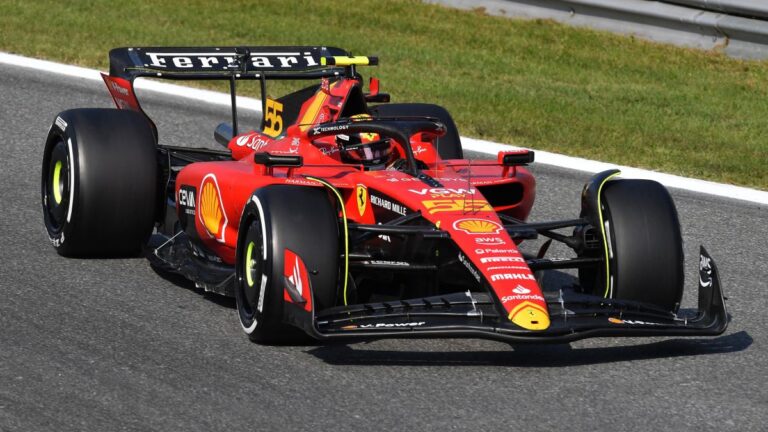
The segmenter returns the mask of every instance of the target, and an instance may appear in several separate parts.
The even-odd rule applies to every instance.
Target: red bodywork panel
[[[255,130],[235,137],[228,143],[235,161],[194,163],[187,166],[177,175],[176,196],[183,185],[197,189],[196,231],[203,244],[228,264],[234,264],[240,218],[245,204],[255,190],[270,184],[289,184],[317,187],[325,186],[304,176],[321,177],[340,191],[345,202],[347,220],[358,223],[374,224],[415,211],[421,211],[423,217],[451,235],[452,239],[463,252],[458,258],[479,281],[482,274],[488,280],[513,321],[522,313],[543,315],[542,320],[548,322],[545,302],[537,282],[496,213],[500,211],[522,220],[527,218],[535,198],[535,180],[528,171],[518,167],[510,169],[493,162],[474,162],[466,160],[440,161],[432,144],[417,133],[411,139],[411,145],[417,158],[425,162],[431,168],[422,171],[443,185],[437,189],[406,173],[395,170],[364,171],[359,166],[341,164],[333,139],[308,140],[302,119],[333,121],[338,117],[344,97],[357,82],[350,79],[322,87],[303,104],[297,125],[289,127],[276,139]],[[519,184],[523,194],[514,204],[494,208],[477,188]],[[252,155],[257,152],[303,156],[303,166],[296,168],[277,167],[269,169],[255,163]]]
[[[136,111],[141,111],[139,103],[134,92],[132,82],[120,77],[116,77],[101,73],[101,75],[118,109],[130,109]]]
[[[448,233],[462,251],[457,258],[479,282],[482,274],[504,306],[510,320],[529,329],[544,329],[549,325],[546,304],[535,278],[497,215],[501,211],[520,220],[527,219],[535,198],[535,180],[526,169],[504,167],[501,163],[460,160],[442,161],[428,137],[421,133],[413,134],[410,144],[415,157],[427,165],[422,171],[443,186],[433,187],[409,174],[396,170],[364,171],[361,166],[342,164],[334,136],[310,140],[306,134],[311,127],[339,119],[351,92],[359,90],[360,82],[355,79],[343,79],[330,83],[325,79],[315,94],[303,103],[294,125],[283,125],[279,116],[281,105],[276,101],[267,101],[267,116],[278,115],[270,119],[270,133],[253,131],[236,136],[229,143],[233,161],[191,163],[181,170],[176,179],[176,203],[183,202],[179,189],[195,190],[194,215],[177,207],[178,217],[190,233],[189,221],[194,217],[194,232],[202,244],[227,264],[234,265],[240,219],[245,204],[256,189],[272,184],[287,184],[316,187],[325,187],[307,176],[321,178],[337,188],[344,199],[347,219],[351,222],[369,224],[383,222],[419,210],[424,218]],[[103,76],[118,108],[140,110],[130,82],[120,78]],[[303,166],[295,168],[267,168],[252,161],[255,152],[303,156]],[[492,206],[478,188],[506,187],[520,194],[513,202]],[[405,151],[401,145],[395,143],[396,158],[405,158]]]

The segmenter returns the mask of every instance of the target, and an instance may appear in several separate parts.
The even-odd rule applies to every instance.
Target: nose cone
[[[544,330],[548,328],[550,324],[548,313],[538,305],[527,301],[525,301],[513,309],[509,314],[509,318],[512,322],[521,327],[528,330]]]

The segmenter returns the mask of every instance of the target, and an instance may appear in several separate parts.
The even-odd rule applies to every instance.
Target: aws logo
[[[201,182],[198,200],[198,216],[200,221],[208,235],[222,243],[225,241],[225,229],[228,223],[228,220],[223,208],[223,202],[215,174],[207,174]]]

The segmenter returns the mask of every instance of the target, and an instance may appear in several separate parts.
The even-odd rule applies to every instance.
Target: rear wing
[[[110,62],[109,75],[101,74],[118,108],[135,110],[144,113],[134,93],[133,82],[137,77],[150,77],[177,80],[229,80],[230,86],[234,134],[237,134],[236,80],[261,80],[262,112],[266,109],[266,79],[307,79],[331,77],[345,75],[354,77],[356,65],[377,65],[377,57],[351,57],[347,51],[334,47],[308,46],[253,46],[248,47],[126,47],[112,49],[109,54]]]
[[[115,48],[110,51],[110,76],[123,78],[129,81],[141,76],[149,76],[161,78],[191,80],[240,79],[302,79],[337,75],[343,72],[343,68],[335,67],[326,58],[349,57],[349,53],[339,48],[310,46],[275,46],[259,47],[252,47],[151,47]]]

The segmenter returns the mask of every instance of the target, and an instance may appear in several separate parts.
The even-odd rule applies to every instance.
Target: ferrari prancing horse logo
[[[355,192],[357,207],[361,218],[364,214],[367,206],[368,198],[368,194],[367,187],[359,183],[356,188],[356,194]]]

